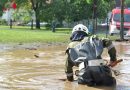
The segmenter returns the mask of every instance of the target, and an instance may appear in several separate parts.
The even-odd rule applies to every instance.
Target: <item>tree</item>
[[[111,0],[96,0],[97,1],[98,1],[97,6],[97,12],[96,10],[97,13],[96,14],[98,18],[103,18],[107,16],[108,11],[112,11],[111,10],[114,6],[114,4],[112,4],[116,1]],[[86,0],[90,5],[92,8],[93,6],[92,7],[93,3],[95,0],[87,0]]]
[[[129,0],[125,0],[125,3],[127,7],[130,7],[130,1]]]
[[[42,7],[40,15],[42,20],[52,23],[52,21],[59,21],[60,24],[62,24],[62,22],[65,18],[66,10],[64,1],[60,0],[54,0],[54,1],[48,4],[46,4],[43,6]]]
[[[91,18],[91,13],[92,13],[90,4],[86,3],[86,1],[84,0],[81,1],[77,0],[72,2],[71,3],[71,8],[72,6],[71,11],[71,16],[70,14],[71,17],[70,18],[74,21],[79,21],[85,19]]]
[[[6,7],[4,7],[8,0],[0,0],[0,17],[2,15],[3,11],[5,8]]]
[[[110,12],[111,10],[111,9],[113,1],[109,0],[86,0],[86,1],[89,5],[91,8],[90,10],[93,23],[93,29],[92,33],[94,34],[96,29],[97,29],[97,17],[98,19],[102,18],[106,18],[109,10]]]
[[[22,6],[28,4],[33,11],[35,12],[36,22],[36,28],[39,29],[40,29],[40,11],[44,8],[42,7],[46,4],[46,0],[16,0],[17,3],[20,8]],[[32,6],[29,5],[30,3],[31,5]]]
[[[29,10],[33,10],[35,12],[36,20],[36,28],[40,29],[40,21],[45,21],[51,23],[53,22],[51,21],[58,21],[62,26],[62,22],[65,21],[69,22],[76,21],[80,21],[85,19],[86,20],[92,18],[93,12],[93,6],[94,0],[69,0],[69,3],[68,0],[49,0],[50,1],[49,3],[47,2],[48,0],[19,0],[15,0],[17,4],[17,7],[22,8],[20,7],[25,7],[26,5],[28,11]],[[95,16],[99,18],[103,18],[107,16],[107,12],[108,13],[106,9],[110,10],[111,8],[110,3],[112,3],[108,0],[98,0],[98,3],[97,4]]]

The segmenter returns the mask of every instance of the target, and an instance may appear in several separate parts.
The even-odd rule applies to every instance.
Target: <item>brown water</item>
[[[6,50],[0,51],[0,90],[130,90],[130,51],[130,44],[126,43],[121,44],[119,43],[115,43],[117,50],[118,58],[122,58],[125,60],[114,68],[117,69],[121,72],[121,75],[117,76],[116,75],[117,83],[116,89],[115,89],[111,87],[89,87],[85,85],[78,85],[75,76],[75,81],[73,82],[64,81],[64,80],[66,77],[64,72],[65,54],[66,45],[53,46],[43,47],[45,48],[30,49],[26,49],[24,48],[20,49]],[[107,54],[106,49],[104,53],[103,52],[103,57],[107,58],[109,59]]]

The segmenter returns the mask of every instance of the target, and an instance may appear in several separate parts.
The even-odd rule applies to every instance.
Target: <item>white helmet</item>
[[[72,28],[72,33],[76,31],[82,31],[88,34],[89,33],[88,29],[85,25],[81,24],[76,24],[78,25],[74,26],[73,30]]]

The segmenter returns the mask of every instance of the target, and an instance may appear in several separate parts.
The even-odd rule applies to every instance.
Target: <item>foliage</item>
[[[127,7],[130,7],[130,0],[125,0],[125,3]]]
[[[33,10],[35,12],[36,22],[38,22],[36,27],[39,28],[39,22],[41,21],[45,21],[49,23],[56,22],[58,22],[61,26],[63,21],[69,22],[85,20],[90,19],[92,19],[93,15],[93,12],[95,9],[96,13],[96,17],[101,18],[105,18],[109,10],[111,11],[111,7],[112,7],[114,1],[110,0],[49,0],[51,2],[49,3],[45,2],[48,0],[16,0],[15,1],[17,4],[17,9],[22,8],[24,8],[26,11],[25,15],[17,13],[14,14],[15,18],[17,18],[17,19],[22,16],[23,17],[27,20],[31,19],[32,13]],[[7,0],[2,0],[2,2],[6,1]],[[15,11],[17,12],[20,10]],[[30,18],[26,18],[29,17],[30,15]],[[97,7],[94,7],[95,6]]]
[[[85,19],[87,19],[91,17],[90,13],[92,13],[92,10],[90,9],[92,9],[90,5],[91,4],[86,3],[86,1],[84,0],[80,1],[78,0],[75,1],[70,3],[71,10],[70,13],[70,19],[73,21],[79,21]]]
[[[96,9],[96,17],[99,18],[105,18],[109,10],[110,12],[111,10],[114,5],[113,3],[115,2],[111,0],[86,0],[86,1],[89,5],[91,8],[90,10],[89,8],[89,11],[92,17],[93,11],[95,9]],[[94,9],[94,5],[96,5],[96,6]]]
[[[5,20],[0,19],[0,25],[6,25],[7,24]]]
[[[33,16],[31,15],[34,15],[34,12],[32,12],[32,9],[31,9],[26,5],[18,9],[13,12],[13,19],[16,21],[24,22],[25,23],[31,21]]]
[[[8,0],[0,0],[0,16],[1,16],[3,12],[4,6]]]
[[[43,7],[46,1],[47,0],[16,0],[16,4],[17,3],[19,7],[24,6],[28,7],[25,9],[31,9],[35,12],[36,22],[36,28],[39,29],[40,29],[40,14],[41,10]]]
[[[52,21],[57,19],[58,21],[62,20],[61,21],[64,19],[65,13],[66,12],[65,9],[64,1],[54,0],[53,3],[47,4],[44,5],[41,10],[42,13],[40,13],[41,19],[48,22],[52,22]]]

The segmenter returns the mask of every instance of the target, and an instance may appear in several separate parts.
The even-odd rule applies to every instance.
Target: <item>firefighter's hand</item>
[[[119,63],[123,61],[123,59],[118,59],[120,60],[110,61],[110,64],[108,66],[114,67],[115,66]]]
[[[107,66],[113,67],[117,65],[117,61],[110,61],[109,65]]]

